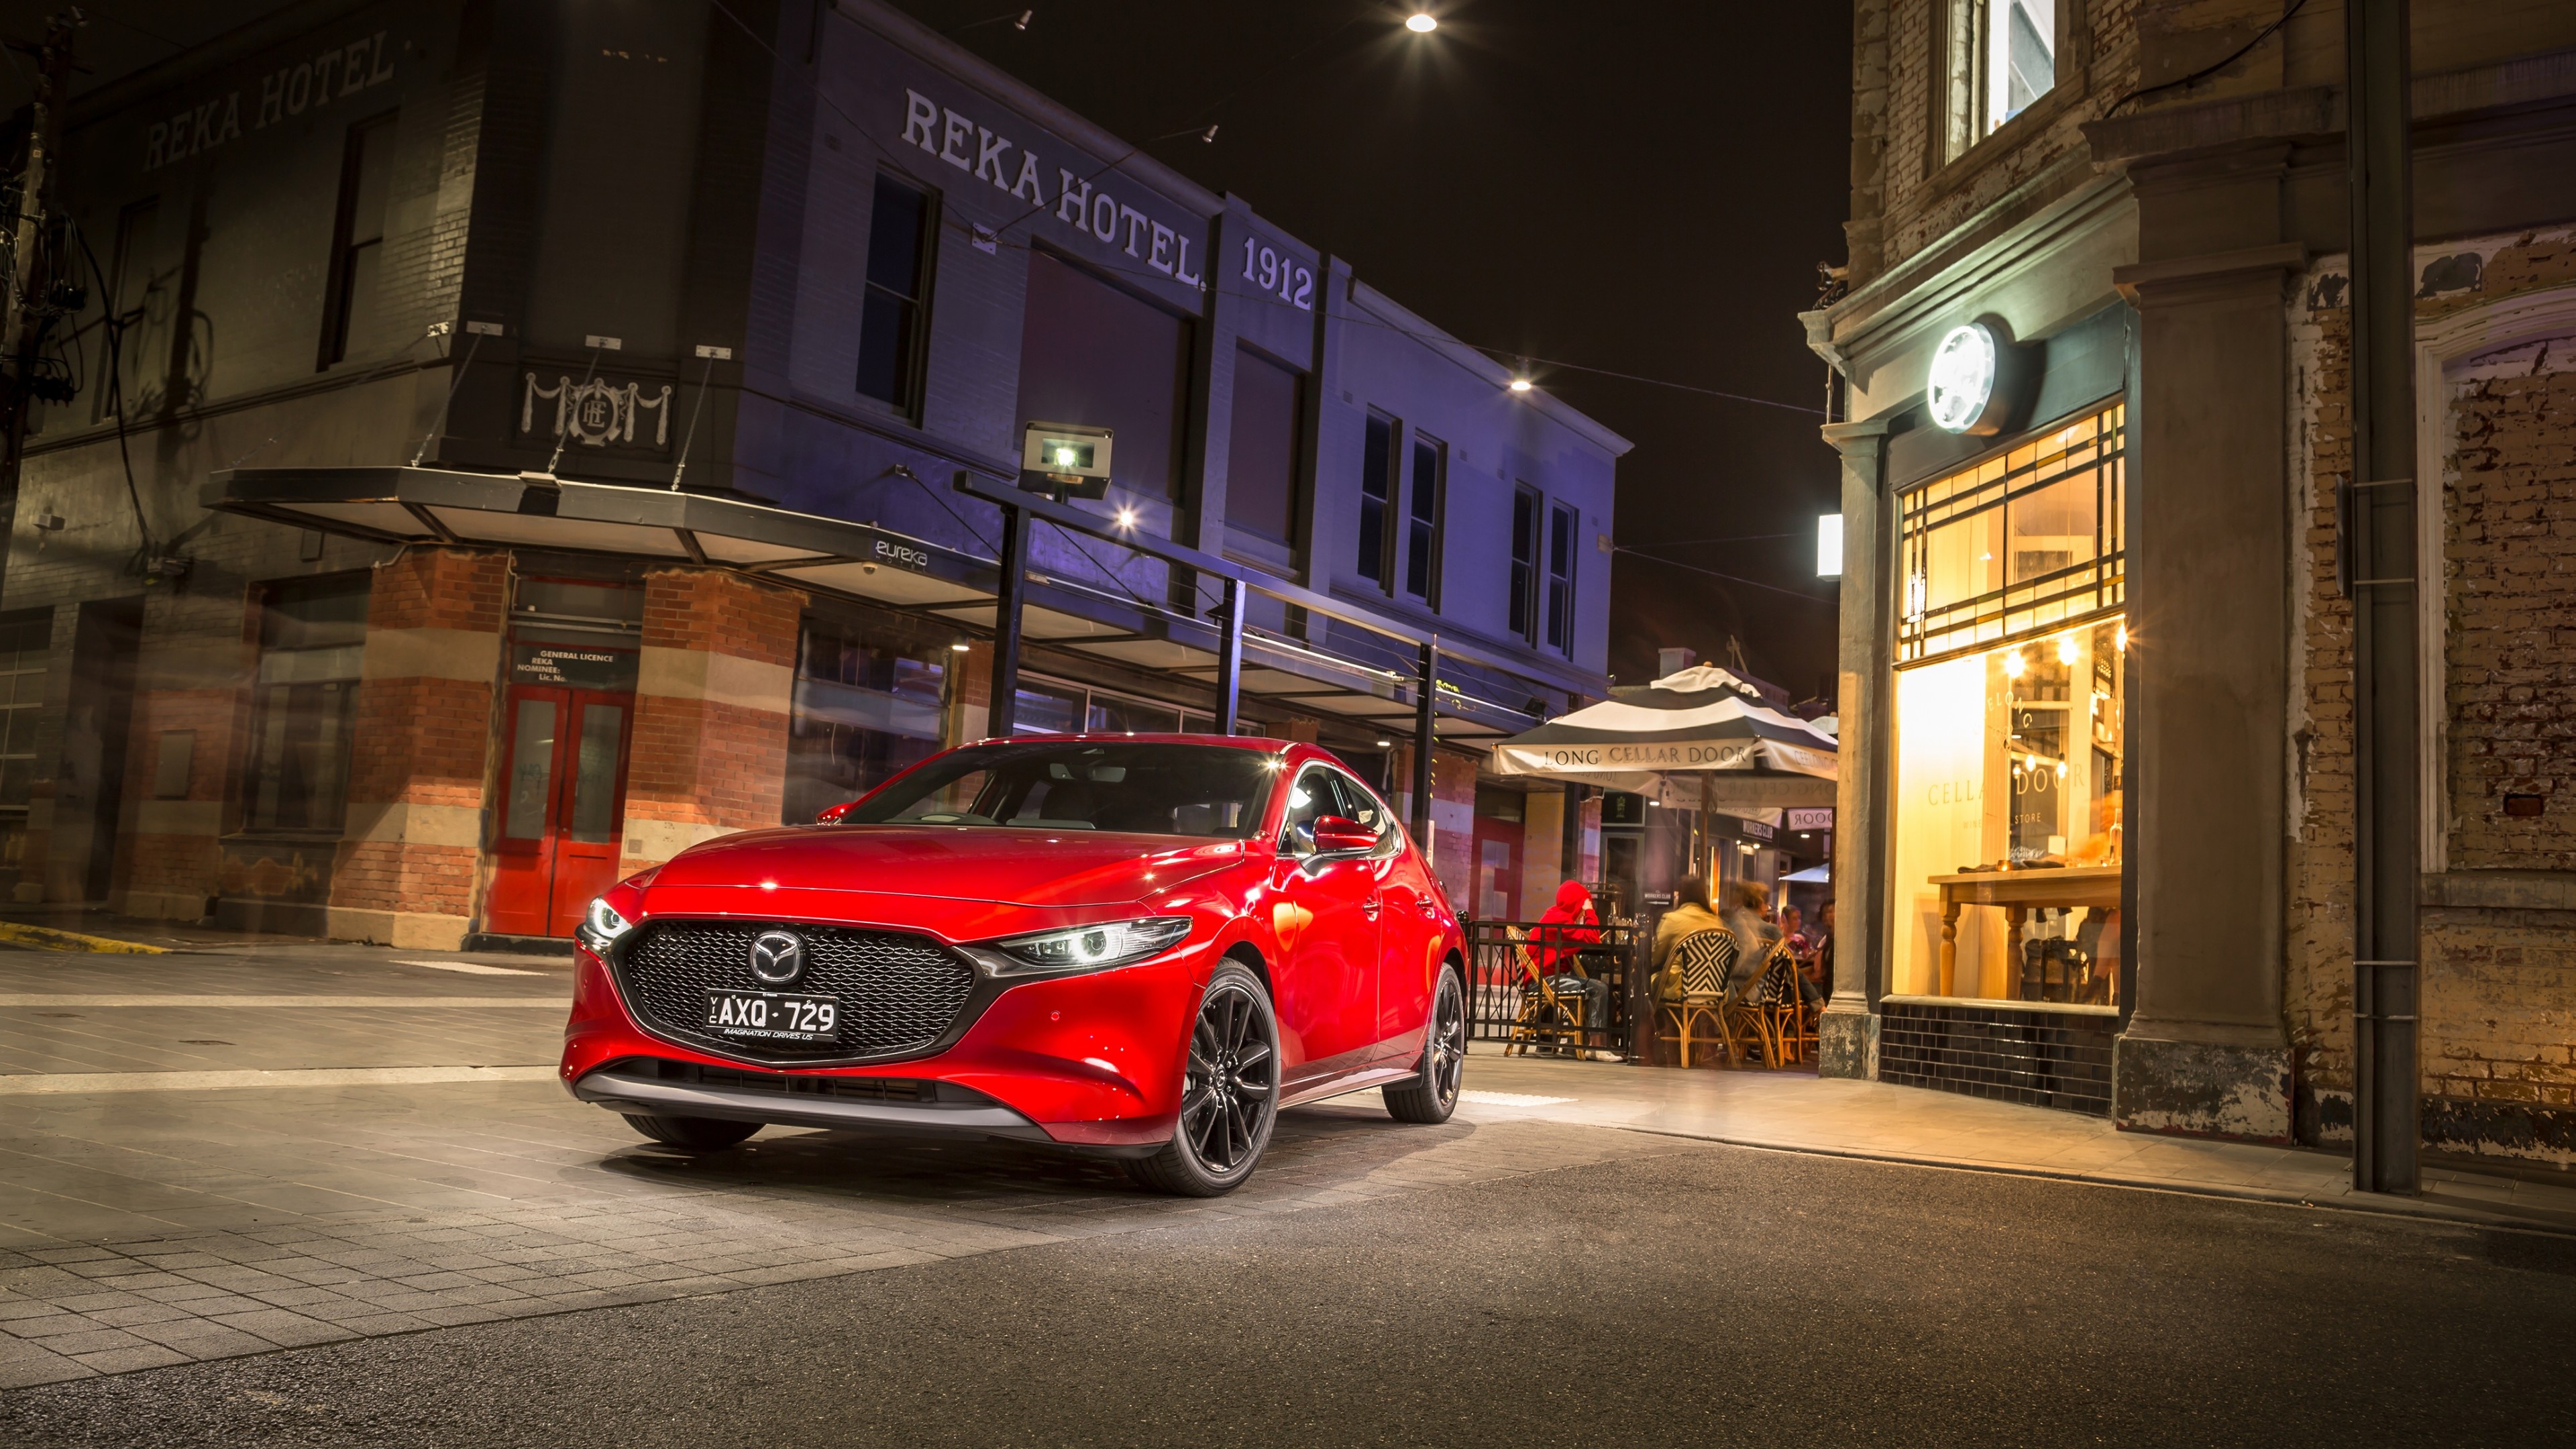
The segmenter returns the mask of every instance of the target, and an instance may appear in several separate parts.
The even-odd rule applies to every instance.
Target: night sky
[[[1723,661],[1733,635],[1753,670],[1801,699],[1827,689],[1835,661],[1833,588],[1814,577],[1815,515],[1839,509],[1836,463],[1819,437],[1824,366],[1805,346],[1796,313],[1815,304],[1817,261],[1842,261],[1849,130],[1849,12],[1840,4],[1600,3],[1596,0],[1437,0],[1432,36],[1402,30],[1411,3],[1339,0],[1224,5],[1195,0],[1062,0],[1016,31],[996,0],[898,0],[900,7],[1216,192],[1239,192],[1266,218],[1351,263],[1360,277],[1465,341],[1495,349],[1794,404],[1796,412],[1541,365],[1541,384],[1637,444],[1619,466],[1619,544],[1772,587],[1731,582],[1627,552],[1616,557],[1610,667],[1621,683],[1644,683],[1663,645]],[[1220,125],[1212,145],[1193,132]]]
[[[1617,555],[1610,666],[1621,683],[1644,682],[1662,645],[1724,660],[1732,635],[1754,671],[1802,698],[1826,690],[1834,664],[1833,590],[1813,577],[1814,516],[1837,508],[1834,459],[1817,437],[1824,367],[1804,346],[1795,313],[1813,304],[1816,262],[1841,259],[1848,129],[1849,10],[1841,4],[1602,3],[1598,0],[1435,0],[1441,28],[1426,38],[1401,28],[1411,4],[1368,0],[1058,0],[1017,31],[1005,0],[898,0],[906,10],[1213,190],[1239,192],[1268,219],[1351,263],[1363,278],[1461,339],[1496,350],[1789,403],[1776,408],[1542,365],[1541,384],[1637,444],[1620,466],[1618,542],[1673,561]],[[247,0],[97,0],[82,46],[96,85],[276,7]],[[27,36],[52,4],[7,0],[0,29]],[[24,103],[26,57],[0,69],[0,112]]]

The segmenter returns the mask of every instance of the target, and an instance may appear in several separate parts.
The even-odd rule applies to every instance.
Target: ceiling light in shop
[[[2071,666],[2077,663],[2080,652],[2076,639],[2071,635],[2059,637],[2057,644],[2057,656],[2060,663]]]

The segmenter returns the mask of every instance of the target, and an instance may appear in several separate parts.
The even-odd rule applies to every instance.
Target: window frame
[[[1580,511],[1570,503],[1556,502],[1546,510],[1547,529],[1542,544],[1544,555],[1546,646],[1572,658],[1574,650],[1578,598],[1576,591],[1578,552],[1575,541],[1581,530]]]
[[[1397,524],[1403,504],[1405,430],[1401,419],[1371,407],[1362,424],[1362,464],[1359,480],[1359,509],[1355,532],[1359,552],[1355,561],[1358,574],[1391,598],[1400,576],[1396,554]],[[1380,492],[1370,493],[1370,479],[1373,468],[1377,475]],[[1383,447],[1371,436],[1384,428]],[[1369,515],[1373,505],[1377,511],[1374,526]]]
[[[853,373],[853,393],[865,403],[884,409],[908,421],[918,422],[926,392],[927,353],[942,220],[942,192],[907,175],[880,167],[872,180],[869,244],[860,266],[860,308],[857,361]],[[884,191],[890,187],[910,192],[919,197],[911,296],[904,296],[883,285],[874,274],[878,209]],[[900,316],[908,316],[909,332],[899,343],[894,391],[901,395],[890,399],[866,390],[867,326],[869,303],[881,295],[891,300]]]
[[[271,682],[262,678],[269,656],[355,647],[363,660],[367,608],[372,602],[372,577],[362,573],[341,573],[270,581],[262,586],[258,624],[260,639],[253,668],[250,706],[243,744],[240,799],[242,833],[266,836],[334,839],[344,837],[363,664],[356,663],[350,674],[323,679]],[[269,760],[267,746],[281,694],[286,696],[285,708],[294,709],[293,692],[313,686],[328,686],[337,693],[333,770],[329,790],[312,795],[321,820],[288,825],[263,820],[262,789],[272,769],[283,769],[283,755]],[[291,590],[323,591],[323,585],[352,585],[361,605],[357,639],[348,643],[281,647],[267,642],[268,614],[278,608],[281,595]]]
[[[1515,484],[1508,530],[1509,566],[1507,577],[1508,603],[1506,621],[1508,632],[1534,646],[1537,642],[1539,623],[1539,585],[1542,574],[1540,551],[1543,547],[1545,504],[1543,493],[1526,483]],[[1524,514],[1527,526],[1524,538]]]
[[[385,214],[374,218],[374,235],[363,241],[356,240],[357,213],[364,182],[368,140],[381,134],[388,149],[396,142],[399,110],[388,110],[351,122],[345,132],[339,193],[336,201],[333,236],[327,263],[323,326],[319,341],[316,371],[326,371],[348,359],[359,252],[368,247],[382,248],[386,239]],[[390,149],[385,154],[386,180],[385,213],[390,215],[393,157]]]
[[[1436,613],[1440,607],[1449,447],[1446,442],[1414,429],[1404,451],[1407,462],[1407,503],[1401,517],[1403,578],[1402,592]],[[1425,552],[1420,587],[1416,587],[1415,552],[1417,541]],[[1422,477],[1427,453],[1431,477]]]
[[[2013,149],[1986,145],[1997,137],[2018,137],[2059,111],[2085,87],[2089,39],[2081,0],[2048,0],[2053,7],[2055,45],[2051,88],[2011,117],[1980,135],[1975,131],[1988,92],[1978,82],[1983,63],[1985,25],[1963,38],[1959,21],[1962,15],[1991,14],[1995,0],[1941,0],[1939,12],[1928,29],[1928,64],[1933,83],[1927,87],[1928,144],[1923,148],[1925,175],[1940,175],[1955,167],[1963,174],[1982,168],[1984,158]],[[1968,75],[1960,76],[1963,59]]]

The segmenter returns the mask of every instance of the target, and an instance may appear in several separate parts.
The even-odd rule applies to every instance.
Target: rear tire
[[[734,1147],[760,1130],[766,1124],[718,1119],[621,1114],[632,1128],[647,1139],[691,1153],[710,1153]]]
[[[1463,1079],[1466,1039],[1463,993],[1456,972],[1442,969],[1427,1022],[1424,1047],[1415,1079],[1381,1089],[1387,1112],[1398,1121],[1429,1125],[1446,1122],[1455,1110]]]
[[[1183,1104],[1172,1140],[1153,1156],[1122,1164],[1138,1185],[1174,1196],[1213,1197],[1228,1193],[1248,1179],[1266,1149],[1277,1114],[1279,1077],[1278,1032],[1272,1004],[1259,979],[1239,961],[1221,961],[1212,975],[1185,1046]]]

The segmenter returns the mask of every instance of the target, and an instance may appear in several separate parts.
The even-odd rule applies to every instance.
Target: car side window
[[[1333,778],[1342,803],[1338,813],[1369,828],[1383,842],[1392,823],[1387,811],[1379,804],[1373,794],[1349,776],[1334,772]]]
[[[1314,853],[1313,827],[1316,820],[1339,812],[1343,807],[1329,771],[1320,767],[1310,767],[1299,775],[1293,786],[1283,824],[1279,847],[1281,854],[1302,857]]]

